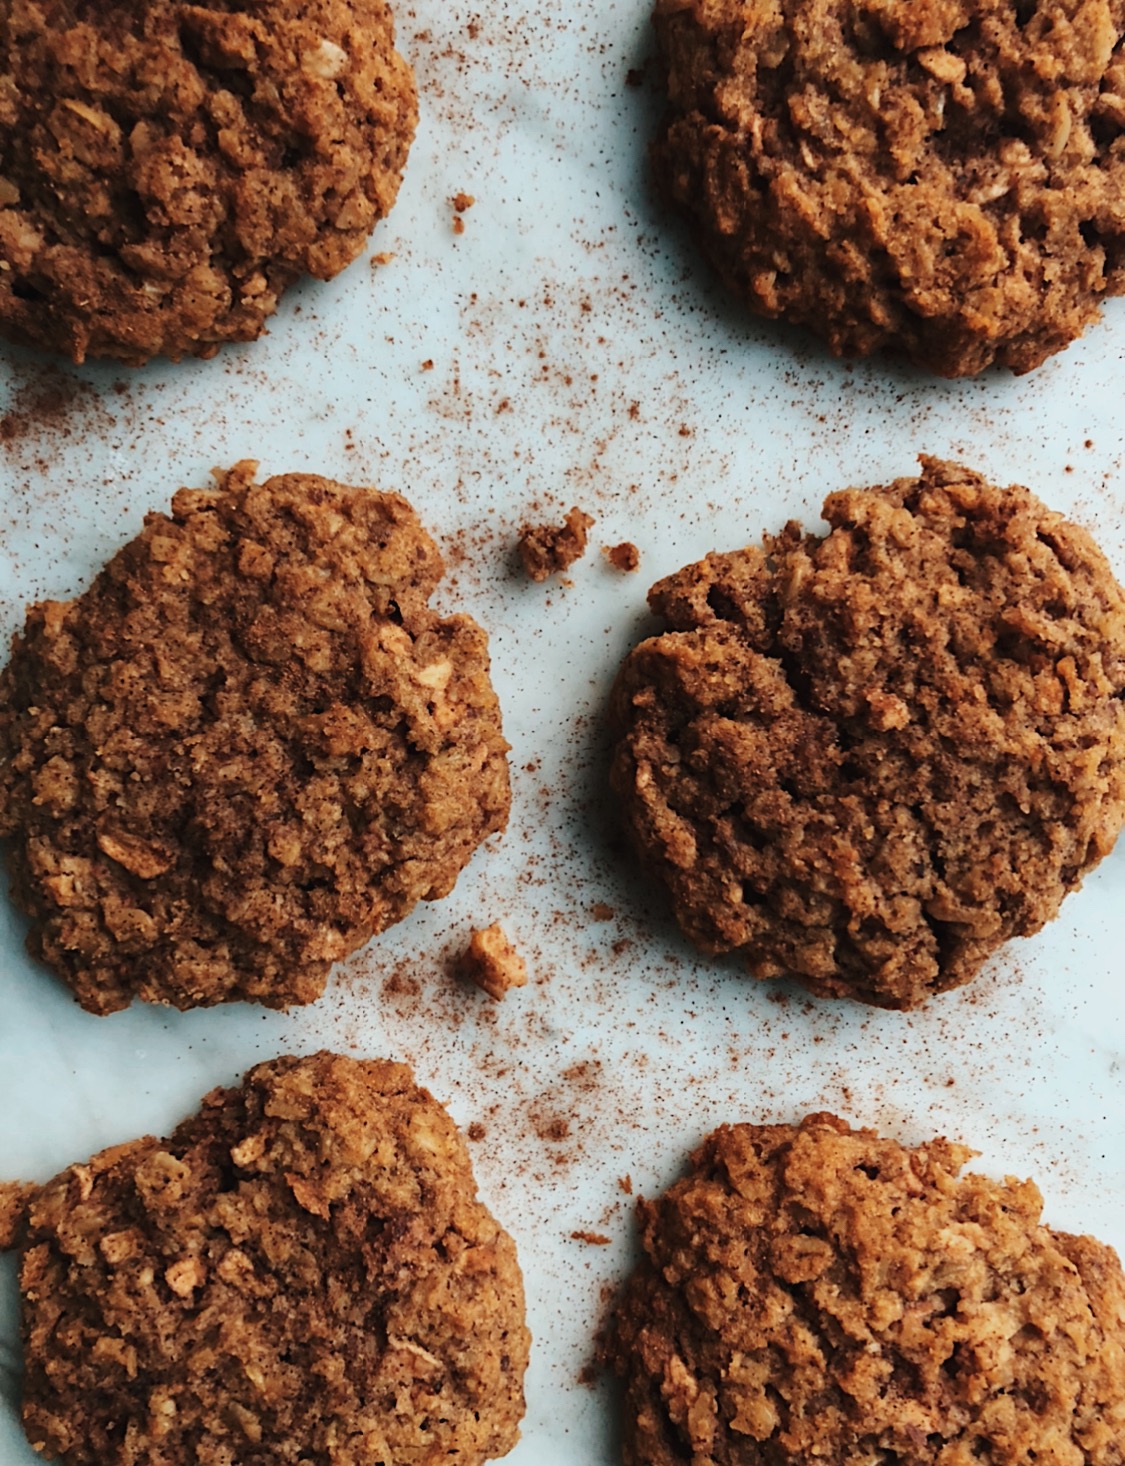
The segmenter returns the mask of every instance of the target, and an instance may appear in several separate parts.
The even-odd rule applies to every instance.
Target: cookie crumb
[[[465,226],[462,214],[475,204],[474,196],[462,191],[454,195],[451,200],[454,211],[454,216],[452,225],[454,233],[459,236],[465,232]]]
[[[563,572],[585,554],[589,529],[595,522],[593,517],[576,507],[572,507],[561,526],[542,525],[538,526],[526,525],[521,530],[517,547],[519,558],[527,575],[536,582],[542,582],[552,574]]]
[[[640,552],[634,543],[626,541],[612,547],[603,548],[603,555],[613,568],[624,573],[632,573],[638,570],[640,563]]]
[[[40,1188],[32,1184],[16,1182],[0,1182],[0,1252],[17,1247],[20,1243],[26,1222],[28,1208]]]
[[[595,902],[591,908],[591,916],[595,922],[604,922],[612,919],[615,915],[615,909],[607,903],[603,902]]]
[[[381,251],[372,256],[370,262],[372,268],[375,269],[388,264],[396,258],[395,252]]]
[[[468,947],[461,961],[461,969],[466,977],[496,1001],[501,1001],[510,989],[526,986],[528,980],[525,962],[498,923],[472,933]]]
[[[643,66],[639,68],[631,68],[627,71],[625,80],[627,88],[638,89],[644,85],[646,78],[646,67]]]
[[[427,359],[422,362],[421,367],[422,371],[430,371],[434,369],[434,363],[433,359]]]
[[[611,1244],[611,1238],[605,1234],[584,1230],[575,1230],[570,1233],[570,1238],[593,1246],[604,1246]]]
[[[618,1184],[620,1189],[625,1195],[629,1196],[633,1195],[633,1186],[630,1173],[618,1179]]]
[[[467,1133],[469,1140],[476,1142],[483,1140],[487,1134],[486,1128],[480,1121],[474,1121],[468,1126]]]

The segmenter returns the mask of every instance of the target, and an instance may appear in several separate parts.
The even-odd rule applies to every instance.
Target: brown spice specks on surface
[[[526,986],[528,980],[526,964],[500,925],[495,923],[487,928],[472,932],[469,944],[459,964],[461,973],[494,1000],[499,1001],[513,988]]]
[[[25,439],[42,437],[47,433],[65,441],[93,431],[103,434],[117,425],[117,418],[108,411],[98,393],[86,382],[53,366],[12,371],[7,412],[0,417],[0,445],[14,445]],[[123,384],[114,384],[115,393]]]
[[[634,543],[626,541],[612,547],[603,548],[603,555],[613,568],[623,573],[633,573],[638,570],[640,563],[640,552]]]
[[[573,507],[567,512],[562,526],[538,525],[526,525],[522,528],[517,546],[517,553],[526,574],[536,582],[545,581],[550,575],[564,572],[586,552],[589,528],[595,523],[594,518],[577,507]]]

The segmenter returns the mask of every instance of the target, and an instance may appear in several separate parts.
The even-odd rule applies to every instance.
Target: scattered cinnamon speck
[[[612,919],[615,914],[615,909],[609,904],[602,902],[595,902],[591,908],[591,916],[595,922],[604,922]]]
[[[570,1135],[570,1120],[565,1116],[559,1115],[543,1116],[532,1116],[535,1130],[541,1140],[559,1142],[567,1139]]]
[[[472,1141],[478,1142],[484,1139],[487,1134],[487,1129],[480,1121],[474,1121],[468,1126],[467,1131],[468,1138]]]

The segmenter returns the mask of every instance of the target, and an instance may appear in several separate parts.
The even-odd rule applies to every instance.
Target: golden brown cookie
[[[625,1466],[843,1466],[894,1461],[922,1466],[979,1461],[995,1466],[1025,1466],[1038,1460],[1085,1466],[1120,1466],[1125,1435],[1125,1279],[1114,1250],[1090,1238],[1056,1233],[1040,1224],[1041,1198],[1033,1183],[957,1174],[974,1152],[941,1139],[911,1149],[821,1113],[796,1126],[725,1125],[708,1138],[692,1157],[690,1174],[654,1203],[640,1203],[644,1257],[620,1297],[602,1348],[603,1361],[625,1382]]]
[[[657,0],[655,18],[671,105],[654,154],[659,183],[670,200],[689,215],[707,253],[730,288],[756,313],[795,321],[825,337],[833,353],[852,356],[889,348],[947,377],[977,373],[994,361],[1024,373],[1073,340],[1098,316],[1102,297],[1125,292],[1125,47],[1125,0]]]
[[[309,0],[305,3],[165,0],[2,0],[0,15],[0,334],[73,357],[110,357],[135,366],[154,356],[212,356],[222,342],[256,339],[285,289],[302,274],[329,279],[358,255],[373,227],[395,200],[418,115],[412,70],[394,49],[393,20],[386,0]]]
[[[653,586],[648,602],[669,628],[630,653],[615,689],[613,784],[641,860],[668,890],[681,927],[705,952],[740,952],[754,977],[793,976],[817,994],[905,1009],[969,980],[1005,939],[1031,934],[1056,915],[1062,899],[1112,847],[1125,817],[1125,598],[1091,537],[1018,487],[1000,490],[964,468],[924,458],[921,478],[830,495],[823,509],[831,531],[821,539],[792,524],[760,548],[712,555]]]
[[[330,966],[424,901],[445,896],[481,839],[505,826],[510,802],[506,753],[483,630],[467,616],[439,617],[427,603],[443,571],[439,552],[403,498],[292,474],[254,484],[254,464],[243,463],[221,478],[218,492],[180,490],[168,516],[156,513],[77,601],[34,606],[0,681],[0,832],[9,838],[13,894],[34,920],[29,947],[64,976],[85,1008],[105,1014],[138,997],[183,1008],[241,998],[279,1008],[319,997]]]
[[[520,1271],[513,1242],[478,1199],[467,1150],[451,1119],[403,1065],[323,1054],[259,1064],[238,1089],[214,1090],[168,1140],[146,1138],[108,1150],[49,1181],[32,1201],[20,1269],[25,1357],[22,1418],[33,1447],[72,1466],[258,1466],[399,1463],[475,1466],[510,1449],[518,1438],[529,1344]]]

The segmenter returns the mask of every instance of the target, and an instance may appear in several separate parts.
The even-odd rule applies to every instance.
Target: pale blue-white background
[[[1037,1178],[1050,1222],[1125,1245],[1125,1011],[1121,975],[1125,848],[1104,863],[1046,933],[1013,946],[970,987],[908,1017],[806,1000],[795,988],[751,984],[732,964],[699,962],[622,861],[606,806],[601,711],[617,662],[645,625],[644,591],[653,579],[714,548],[735,548],[796,515],[812,522],[827,491],[911,473],[918,451],[961,458],[1003,482],[1020,481],[1088,526],[1125,573],[1123,370],[1125,301],[1108,303],[1106,322],[1030,377],[944,383],[884,362],[846,367],[794,332],[743,321],[648,196],[644,149],[660,105],[650,87],[625,84],[651,53],[645,6],[597,0],[466,5],[424,0],[400,9],[400,45],[418,69],[423,116],[399,203],[361,260],[335,282],[292,291],[264,340],[200,364],[74,369],[11,350],[0,355],[0,411],[14,411],[15,436],[0,440],[0,631],[7,638],[30,599],[70,596],[179,484],[204,485],[212,467],[254,456],[265,473],[304,469],[405,492],[444,547],[451,568],[439,604],[469,610],[488,627],[512,757],[515,802],[509,832],[478,853],[450,900],[420,911],[338,971],[319,1005],[284,1016],[241,1006],[184,1015],[140,1007],[104,1020],[80,1012],[54,977],[25,959],[22,921],[0,901],[0,1176],[41,1179],[99,1147],[173,1126],[208,1088],[277,1053],[321,1047],[406,1058],[460,1121],[486,1127],[473,1149],[483,1193],[520,1242],[535,1340],[525,1430],[513,1466],[609,1466],[615,1455],[608,1398],[578,1383],[606,1286],[620,1277],[631,1253],[631,1206],[619,1180],[649,1194],[675,1176],[693,1142],[723,1118],[786,1119],[823,1107],[909,1142],[943,1133],[978,1146],[985,1170]],[[575,502],[596,516],[595,547],[632,538],[643,553],[638,576],[616,574],[594,549],[563,585],[532,586],[512,570],[511,547],[521,521],[561,512]],[[501,919],[526,952],[534,983],[499,1006],[451,981],[445,966],[473,925]],[[16,1420],[18,1333],[12,1260],[0,1268],[0,1466],[31,1463]],[[458,237],[449,200],[462,190],[477,198]],[[605,1233],[608,1247],[572,1239],[573,1231]]]

